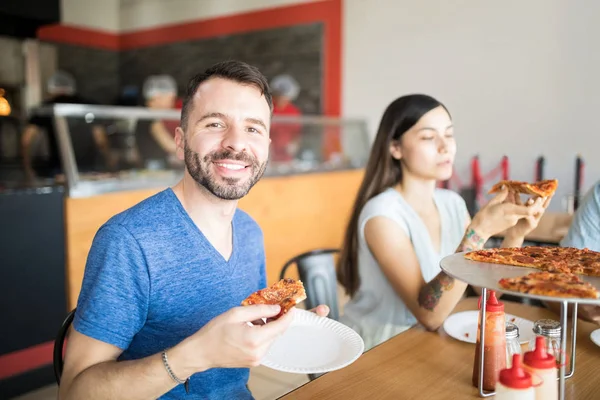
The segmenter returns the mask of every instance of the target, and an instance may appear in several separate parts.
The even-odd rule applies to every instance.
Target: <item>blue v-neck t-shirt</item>
[[[100,228],[95,237],[88,257],[73,327],[80,333],[123,349],[119,360],[134,360],[158,353],[175,345],[196,332],[212,319],[238,305],[249,294],[266,286],[264,242],[262,232],[254,220],[241,210],[236,210],[232,223],[233,233],[233,249],[228,261],[215,249],[193,222],[171,189],[166,189],[112,218]],[[190,380],[190,394],[186,395],[183,386],[179,385],[160,399],[241,399],[252,398],[246,386],[250,371],[245,368],[215,368],[192,376]]]

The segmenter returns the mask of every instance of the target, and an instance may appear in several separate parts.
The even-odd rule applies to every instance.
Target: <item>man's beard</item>
[[[216,197],[225,200],[237,200],[245,196],[256,183],[263,175],[267,165],[267,161],[261,164],[258,160],[245,152],[236,153],[229,150],[214,151],[201,158],[199,154],[191,149],[186,141],[184,145],[185,165],[191,177],[201,186],[205,188]],[[238,178],[219,177],[224,182],[218,182],[216,177],[211,169],[214,162],[218,162],[220,160],[234,160],[244,162],[251,170],[251,176],[244,181]]]

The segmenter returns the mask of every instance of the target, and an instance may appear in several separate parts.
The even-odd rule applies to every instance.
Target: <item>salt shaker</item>
[[[536,336],[542,336],[545,338],[546,348],[546,352],[554,356],[557,361],[561,360],[560,353],[561,355],[561,326],[559,322],[551,319],[543,319],[535,321],[533,328],[533,333],[536,335],[529,341],[528,349],[531,351],[536,348]]]
[[[519,339],[519,330],[518,326],[510,322],[506,322],[506,331],[505,335],[506,339],[506,367],[509,368],[512,366],[513,357],[515,354],[522,355],[522,351]]]

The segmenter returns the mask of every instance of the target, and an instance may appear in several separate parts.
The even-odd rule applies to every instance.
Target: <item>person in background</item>
[[[302,127],[301,123],[279,122],[274,121],[272,125],[271,134],[272,141],[271,152],[271,159],[275,162],[285,162],[293,160],[299,148],[302,132]],[[289,75],[277,75],[271,82],[270,86],[273,92],[273,101],[274,105],[273,116],[285,116],[298,117],[302,115],[300,109],[293,104],[300,91],[300,87],[297,81]]]
[[[573,247],[581,249],[587,248],[593,251],[600,252],[600,181],[597,181],[587,193],[584,197],[579,207],[575,213],[567,234],[560,242],[560,247]],[[578,305],[578,317],[589,322],[594,322],[600,324],[600,306]],[[558,314],[560,313],[560,303],[547,303],[546,305],[552,310]]]
[[[59,400],[76,399],[186,399],[185,381],[192,399],[253,399],[247,387],[249,367],[257,366],[275,339],[286,331],[293,318],[294,310],[275,321],[264,323],[259,320],[277,315],[281,307],[265,305],[238,306],[248,295],[266,286],[265,254],[262,230],[251,217],[237,208],[238,200],[244,197],[264,174],[268,159],[272,100],[267,81],[258,69],[238,61],[227,61],[215,65],[191,79],[183,104],[180,126],[176,132],[177,155],[185,164],[184,178],[173,187],[166,189],[112,218],[99,229],[90,250],[74,320],[67,344],[64,369],[59,390]],[[325,305],[313,310],[323,317],[330,311]]]
[[[151,161],[163,162],[166,160],[170,163],[176,162],[175,152],[176,146],[173,133],[167,127],[165,121],[159,120],[138,120],[136,128],[136,138],[137,148],[142,159],[146,161]],[[177,97],[177,85],[174,79],[168,75],[155,75],[147,78],[143,86],[143,93],[146,107],[155,110],[174,110]],[[178,124],[174,123],[173,129]]]
[[[139,94],[139,88],[134,85],[127,85],[122,88],[120,93],[114,105],[121,106],[126,106],[135,107],[140,105]]]
[[[451,178],[457,148],[452,120],[446,107],[434,98],[420,93],[401,97],[392,102],[384,112],[348,225],[338,265],[339,280],[351,298],[345,306],[341,321],[355,330],[363,337],[367,350],[420,322],[427,330],[437,330],[462,298],[467,285],[442,272],[439,263],[442,258],[456,252],[481,249],[490,236],[507,230],[503,247],[521,246],[525,235],[536,227],[551,199],[538,198],[526,205],[516,204],[515,194],[510,194],[506,188],[484,206],[471,220],[464,201],[456,192],[436,188],[436,182]]]
[[[597,181],[586,194],[583,199],[581,204],[575,213],[567,234],[561,241],[560,244],[563,247],[573,247],[581,249],[586,248],[600,253],[600,181]]]
[[[61,159],[53,115],[35,115],[28,120],[21,139],[21,143],[23,162],[26,178],[30,180],[37,177],[52,178],[62,173]],[[70,121],[79,127],[76,132],[71,128],[71,139],[78,168],[84,172],[88,170],[93,171],[98,167],[98,156],[101,156],[106,164],[110,164],[110,156],[109,147],[104,128],[98,124],[90,126],[82,121]],[[58,71],[47,81],[47,91],[50,98],[42,103],[42,107],[57,104],[93,104],[92,102],[77,95],[75,79],[66,71]],[[46,135],[48,146],[48,157],[45,161],[34,156],[33,147],[41,135]]]

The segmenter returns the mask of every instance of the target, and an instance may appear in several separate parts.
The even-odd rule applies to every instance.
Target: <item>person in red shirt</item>
[[[278,122],[274,121],[271,126],[271,138],[272,142],[271,153],[271,160],[275,162],[285,162],[293,160],[299,147],[302,133],[302,127],[301,123],[287,122]],[[302,116],[301,110],[292,103],[297,97],[300,91],[300,86],[294,78],[288,75],[279,75],[274,78],[270,84],[273,95],[273,116]]]
[[[175,120],[138,120],[136,128],[136,138],[137,146],[141,156],[146,162],[151,161],[163,162],[167,160],[169,164],[177,164],[175,153],[176,147],[174,137],[175,128],[179,125],[179,121]],[[148,77],[145,81],[143,87],[143,93],[146,107],[155,110],[166,110],[175,109],[177,98],[177,84],[174,78],[168,75],[154,75]]]

